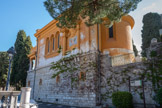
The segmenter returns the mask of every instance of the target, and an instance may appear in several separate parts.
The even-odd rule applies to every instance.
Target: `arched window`
[[[28,87],[30,87],[30,81],[28,81]]]
[[[46,54],[50,52],[50,41],[48,37],[46,40]]]
[[[109,38],[113,38],[114,37],[113,34],[113,26],[109,28]]]
[[[40,85],[42,85],[42,79],[40,79],[39,84]]]
[[[54,52],[55,48],[55,39],[56,38],[52,37],[52,49]]]
[[[55,38],[53,34],[50,39],[50,45],[51,43],[50,50],[51,51],[55,51]]]
[[[60,77],[59,74],[56,78],[56,83],[60,82]]]
[[[60,46],[60,33],[58,33],[58,49]]]
[[[48,39],[48,54],[50,51],[50,41]]]
[[[33,71],[35,68],[35,59],[33,59],[32,62],[31,67]]]
[[[80,72],[80,77],[79,75],[80,80],[81,80],[85,81],[86,79],[86,73],[84,72]]]
[[[57,43],[56,48],[59,48],[60,46],[60,33],[58,31],[56,34]]]

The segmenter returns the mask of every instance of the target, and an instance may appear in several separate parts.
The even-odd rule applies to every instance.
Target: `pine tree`
[[[155,13],[146,13],[148,14],[144,15],[143,19],[143,23],[142,38],[142,48],[141,46],[142,50],[142,56],[146,56],[146,50],[150,45],[152,38],[157,38],[158,40],[159,41],[160,41],[160,37],[159,30],[160,29],[162,25],[161,22],[161,18],[159,14]]]
[[[26,85],[26,81],[27,71],[29,68],[29,58],[27,56],[30,52],[31,46],[32,48],[30,37],[28,37],[30,36],[26,37],[26,33],[22,30],[20,30],[17,35],[17,38],[15,43],[15,47],[16,55],[14,55],[13,62],[13,67],[11,77],[11,84],[15,86],[16,86],[17,89],[21,89],[19,88]]]
[[[9,64],[9,58],[7,52],[0,52],[0,88],[1,86],[4,90],[5,84],[6,86],[7,76]]]
[[[51,16],[55,19],[59,21],[57,24],[58,27],[63,28],[63,27],[68,28],[75,28],[79,20],[84,19],[85,23],[89,26],[96,24],[100,24],[102,23],[106,25],[106,26],[110,26],[112,25],[114,21],[120,21],[121,17],[128,14],[129,12],[134,10],[135,8],[136,10],[137,4],[142,0],[46,0],[44,3],[44,5]],[[104,19],[110,19],[108,20],[102,20]]]

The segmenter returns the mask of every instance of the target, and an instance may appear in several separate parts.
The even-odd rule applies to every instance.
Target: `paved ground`
[[[38,108],[83,108],[83,107],[72,107],[72,106],[56,105],[56,104],[51,104],[51,103],[37,102],[38,105]],[[84,107],[85,108],[85,107]]]

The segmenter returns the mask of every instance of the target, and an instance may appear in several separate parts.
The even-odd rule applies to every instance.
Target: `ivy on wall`
[[[150,54],[151,58],[150,62],[149,60],[143,61],[143,67],[146,67],[144,68],[140,67],[138,70],[138,65],[142,65],[140,64],[132,64],[124,66],[118,67],[112,67],[108,70],[102,70],[104,71],[102,72],[109,71],[109,75],[107,75],[104,73],[103,73],[102,78],[103,83],[101,84],[105,85],[101,87],[104,89],[107,89],[104,91],[106,92],[102,94],[102,98],[104,102],[105,101],[110,98],[113,92],[119,91],[121,90],[120,87],[124,86],[122,85],[127,85],[127,90],[125,91],[128,91],[129,86],[128,81],[129,83],[129,78],[134,79],[134,78],[143,79],[146,83],[147,81],[147,86],[150,91],[149,94],[152,99],[154,99],[154,97],[151,91],[155,91],[156,92],[160,87],[162,83],[162,54],[157,55],[159,54],[155,51],[152,51]],[[133,92],[138,94],[141,99],[143,99],[143,96],[142,87],[133,87]],[[115,70],[115,68],[119,68],[121,70]],[[133,72],[133,70],[137,70],[136,72]]]
[[[102,96],[102,100],[106,101],[107,99],[111,98],[112,93],[118,91],[120,91],[122,86],[128,85],[127,88],[123,88],[128,91],[129,85],[129,78],[133,79],[135,78],[139,79],[143,79],[148,84],[145,86],[149,87],[148,90],[150,90],[149,94],[153,99],[153,95],[151,91],[156,91],[160,86],[162,79],[161,74],[162,76],[162,63],[161,56],[157,56],[157,52],[151,52],[152,61],[147,60],[142,63],[136,63],[123,66],[119,67],[113,67],[107,66],[101,62],[103,67],[101,69],[101,82],[101,87],[102,89],[106,89],[104,94],[103,92]],[[64,57],[58,61],[52,63],[51,69],[55,71],[55,72],[52,77],[53,79],[57,76],[62,74],[65,78],[69,78],[71,82],[71,85],[77,87],[77,85],[80,80],[87,83],[87,79],[83,79],[87,76],[81,75],[81,79],[79,73],[82,72],[86,74],[86,75],[91,72],[97,70],[97,62],[89,56],[91,54],[85,53],[80,53],[72,55],[70,55],[71,51],[69,51],[65,54],[71,56]],[[134,87],[132,88],[133,92],[131,93],[138,94],[141,99],[143,99],[143,96],[142,87]],[[85,86],[81,88],[89,90],[89,88]],[[87,84],[95,82],[94,79],[92,82],[88,82]],[[109,67],[107,68],[104,67]]]
[[[102,89],[105,89],[105,93],[102,94],[102,100],[106,102],[107,100],[112,98],[112,93],[115,92],[122,90],[129,91],[129,80],[145,80],[143,81],[148,82],[152,80],[151,78],[149,79],[148,80],[147,74],[151,75],[151,72],[148,67],[149,67],[148,63],[146,60],[144,63],[143,61],[143,65],[144,66],[140,67],[141,63],[125,65],[126,66],[114,67],[110,67],[109,70],[103,70],[103,72],[105,71],[109,71],[109,73],[106,72],[106,74],[104,73],[102,73]],[[143,99],[143,96],[142,87],[131,87],[131,92],[134,94],[138,94],[141,99]],[[151,88],[146,88],[152,90],[153,90],[150,84],[146,84]],[[152,97],[152,92],[150,92],[150,97]],[[121,87],[124,86],[124,88]]]
[[[151,59],[150,62],[150,67],[149,67],[152,73],[150,76],[148,73],[148,78],[149,80],[151,76],[153,86],[156,92],[158,89],[159,89],[162,82],[162,54],[160,54],[158,55],[157,51],[151,51],[150,55]]]
[[[90,54],[86,53],[85,54],[83,53],[79,53],[71,55],[70,54],[71,52],[69,51],[65,53],[67,54],[65,55],[69,55],[71,56],[64,57],[58,61],[54,62],[52,62],[52,64],[50,68],[50,69],[55,71],[55,72],[52,77],[53,78],[54,78],[62,74],[63,74],[64,78],[70,78],[71,80],[71,85],[76,85],[79,80],[85,81],[86,80],[85,78],[87,73],[93,71],[91,70],[96,70],[96,68],[97,66],[95,61],[91,59],[91,57],[87,56]],[[82,72],[84,72],[84,75],[81,74],[81,77],[80,74]],[[74,48],[73,50],[75,50]]]

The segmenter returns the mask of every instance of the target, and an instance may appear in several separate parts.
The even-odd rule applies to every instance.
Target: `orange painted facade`
[[[55,20],[54,20],[41,29],[37,30],[38,31],[34,34],[37,39],[37,46],[33,48],[32,47],[31,53],[32,54],[28,55],[31,60],[35,58],[36,50],[38,50],[37,53],[37,58],[38,64],[52,58],[53,59],[58,56],[64,56],[67,51],[72,51],[75,49],[79,52],[85,52],[98,49],[97,48],[97,40],[98,42],[97,33],[97,25],[91,26],[92,27],[88,27],[83,23],[85,22],[80,22],[77,27],[78,28],[72,29],[61,29],[56,26],[57,21]],[[109,52],[110,56],[114,56],[124,54],[131,52],[133,52],[132,43],[132,36],[131,31],[134,25],[134,21],[132,17],[128,15],[129,16],[124,16],[121,21],[122,22],[116,23],[114,23],[113,28],[113,37],[110,38],[109,33],[110,35],[109,31],[110,29],[105,27],[104,25],[99,25],[99,32],[100,36],[99,41],[100,50],[104,53],[105,51]],[[60,47],[62,54],[58,53],[59,49]]]
[[[132,17],[128,16],[125,16],[123,17],[121,22],[117,23],[114,24],[113,28],[114,32],[113,30],[114,37],[113,38],[109,38],[109,32],[108,28],[107,28],[103,25],[101,25],[101,49],[102,51],[107,50],[108,50],[111,56],[114,56],[128,53],[129,52],[133,51],[132,38],[131,29],[132,29],[134,25],[134,21]]]

